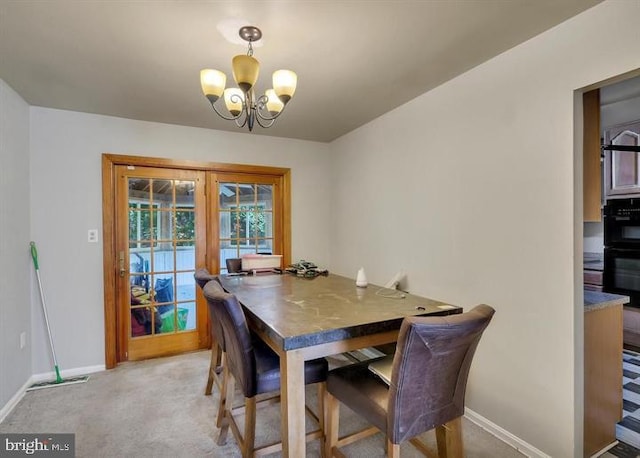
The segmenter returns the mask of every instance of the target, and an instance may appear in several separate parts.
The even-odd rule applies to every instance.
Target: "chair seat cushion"
[[[387,430],[387,411],[389,392],[388,386],[377,376],[368,369],[368,364],[372,361],[365,361],[358,363],[341,367],[330,371],[327,377],[327,391],[352,410],[365,418],[385,434]]]
[[[257,390],[257,394],[272,392],[280,390],[280,381],[281,377],[280,370],[280,360],[278,355],[265,343],[259,338],[254,336],[252,340],[256,359]],[[325,358],[321,358],[305,362],[305,384],[311,384],[325,381],[328,373],[328,364]]]

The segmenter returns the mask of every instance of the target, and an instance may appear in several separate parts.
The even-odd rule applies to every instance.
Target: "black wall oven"
[[[640,198],[608,200],[604,210],[604,261],[603,288],[605,292],[621,294],[629,296],[631,300],[630,306],[640,307]]]

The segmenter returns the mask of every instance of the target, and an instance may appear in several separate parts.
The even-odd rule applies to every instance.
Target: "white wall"
[[[581,456],[582,428],[575,420],[581,416],[582,354],[582,328],[581,263],[578,271],[573,258],[581,257],[582,209],[575,207],[574,194],[583,188],[574,179],[574,122],[574,90],[640,67],[640,1],[608,1],[440,86],[334,142],[332,220],[331,267],[333,271],[351,276],[363,265],[371,282],[382,283],[402,267],[407,273],[409,291],[468,307],[483,302],[498,310],[479,347],[467,391],[467,407],[554,458]]]
[[[101,174],[101,153],[126,154],[213,162],[242,163],[292,168],[292,258],[311,259],[322,265],[328,265],[329,239],[329,200],[323,191],[329,181],[329,157],[327,144],[136,121],[74,112],[31,107],[31,199],[32,235],[39,245],[42,279],[46,293],[60,367],[66,369],[104,364],[104,329],[102,244],[87,244],[87,229],[102,227]],[[34,374],[51,370],[40,313],[34,307]]]
[[[30,293],[32,270],[29,253],[29,129],[29,108],[25,101],[4,82],[0,79],[0,410],[18,391],[31,375],[31,347],[29,340],[31,329],[31,297]],[[20,332],[26,332],[26,346],[20,350]]]

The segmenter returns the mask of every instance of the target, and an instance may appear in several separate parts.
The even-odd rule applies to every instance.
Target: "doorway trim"
[[[283,206],[282,210],[283,228],[283,263],[287,266],[291,261],[291,169],[265,166],[192,161],[102,153],[102,195],[103,267],[104,307],[105,331],[105,365],[107,369],[115,368],[119,361],[117,351],[116,301],[117,261],[115,233],[115,207],[116,203],[115,188],[116,184],[115,175],[115,169],[116,165],[197,170],[208,172],[223,172],[243,174],[257,174],[278,176],[282,178],[282,184]],[[207,266],[212,261],[207,259]]]

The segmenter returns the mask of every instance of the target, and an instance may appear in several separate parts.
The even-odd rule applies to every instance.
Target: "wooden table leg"
[[[306,456],[305,427],[305,395],[304,372],[304,359],[302,353],[295,351],[290,351],[281,356],[281,411],[282,423],[281,428],[283,448],[283,457],[297,458]]]

